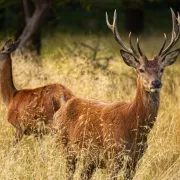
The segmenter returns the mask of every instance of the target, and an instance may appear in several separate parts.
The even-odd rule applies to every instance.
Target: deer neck
[[[11,100],[14,96],[17,90],[16,89],[13,82],[12,73],[12,64],[10,54],[1,54],[0,57],[0,93],[4,103],[7,105],[9,104]]]
[[[133,107],[135,111],[137,123],[139,127],[146,126],[151,129],[156,119],[159,107],[159,100],[160,102],[159,96],[159,92],[154,92],[154,93],[146,91],[143,87],[142,83],[139,77],[138,76],[137,82],[137,86],[136,95],[133,102]]]

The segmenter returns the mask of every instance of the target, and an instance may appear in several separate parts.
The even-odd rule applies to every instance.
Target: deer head
[[[5,65],[10,66],[11,66],[11,61],[10,54],[17,49],[18,46],[20,42],[20,40],[13,42],[13,40],[11,39],[9,40],[8,40],[0,51],[0,72],[2,71]]]
[[[143,53],[140,47],[138,37],[137,40],[137,50],[133,47],[131,39],[131,33],[130,31],[129,37],[129,41],[130,47],[127,47],[122,41],[120,36],[118,32],[116,20],[117,19],[116,10],[114,12],[113,24],[112,25],[109,23],[107,11],[106,14],[106,19],[107,25],[112,31],[114,35],[115,40],[117,41],[124,50],[120,50],[120,53],[122,57],[124,62],[129,66],[135,68],[136,72],[137,72],[142,85],[145,90],[151,92],[156,92],[160,90],[162,86],[161,79],[165,67],[173,64],[176,60],[180,52],[180,48],[173,51],[169,52],[179,39],[180,35],[180,16],[178,12],[178,14],[177,20],[175,14],[171,8],[172,17],[172,21],[173,25],[172,30],[172,37],[170,42],[169,44],[165,49],[166,41],[166,34],[164,34],[164,41],[162,46],[157,56],[155,56],[152,60],[148,60],[148,59]]]
[[[12,39],[11,39],[7,41],[1,50],[0,53],[7,54],[9,54],[16,50],[20,42],[20,40],[18,40],[14,42],[13,41]]]

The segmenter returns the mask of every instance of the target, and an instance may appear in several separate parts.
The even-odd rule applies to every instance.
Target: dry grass
[[[129,101],[135,95],[136,79],[136,75],[132,69],[123,64],[119,55],[119,49],[112,37],[102,37],[100,43],[101,50],[97,57],[105,57],[111,55],[117,60],[110,63],[110,68],[117,74],[108,73],[98,69],[94,69],[88,58],[93,54],[89,50],[79,46],[76,51],[72,53],[68,48],[74,49],[73,41],[82,41],[93,45],[96,40],[96,36],[70,36],[58,35],[52,40],[44,39],[45,48],[43,50],[43,57],[42,66],[38,66],[32,62],[31,57],[13,57],[13,73],[15,84],[17,88],[34,87],[40,86],[49,83],[59,82],[70,88],[78,97],[90,97],[108,102],[123,100]],[[136,174],[134,180],[176,180],[180,179],[180,94],[180,75],[179,71],[180,67],[180,63],[178,63],[166,69],[163,78],[163,86],[161,94],[161,105],[157,121],[148,139],[149,148],[138,165]],[[47,162],[43,163],[41,156],[41,147],[37,140],[32,136],[24,137],[17,147],[13,148],[12,143],[14,131],[12,127],[7,121],[7,109],[1,102],[0,109],[0,157],[1,161],[0,166],[0,179],[6,180],[19,179],[32,179],[65,180],[65,164],[63,156],[56,144],[56,138],[51,136],[46,136],[43,145]],[[156,53],[159,48],[162,40],[158,36],[152,39],[148,37],[143,38],[142,46],[148,57],[152,57]],[[105,170],[98,170],[95,174],[93,179],[98,180],[105,179]],[[79,162],[77,171],[75,175],[75,179],[79,179],[79,174],[81,166],[81,162]],[[56,44],[60,44],[58,48]]]

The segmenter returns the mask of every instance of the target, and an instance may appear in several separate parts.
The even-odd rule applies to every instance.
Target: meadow
[[[115,41],[112,34],[107,35],[102,34],[98,37],[92,34],[83,35],[79,34],[74,35],[57,33],[53,35],[46,35],[43,39],[43,46],[41,63],[37,63],[37,58],[30,55],[23,56],[21,55],[13,55],[12,59],[13,63],[13,76],[15,85],[18,89],[25,88],[33,88],[52,83],[60,83],[71,89],[76,96],[86,98],[92,98],[103,101],[108,103],[116,101],[130,101],[135,94],[136,86],[136,74],[134,70],[123,63],[119,53],[120,48]],[[141,160],[139,161],[134,180],[176,180],[180,179],[180,89],[180,56],[176,63],[165,70],[162,81],[163,85],[161,92],[161,102],[158,117],[154,127],[148,137],[148,143],[149,147]],[[0,102],[0,179],[5,180],[32,180],[65,180],[65,161],[61,149],[57,146],[56,137],[51,135],[46,135],[42,145],[41,146],[34,136],[25,136],[22,140],[16,147],[12,146],[14,131],[13,127],[7,122],[7,108]],[[143,51],[149,58],[153,58],[158,52],[161,46],[163,39],[163,33],[145,34],[140,36],[140,44]],[[93,176],[93,180],[105,180],[106,171],[99,169]],[[79,159],[77,170],[75,174],[75,179],[79,179],[80,171],[82,164],[81,159]],[[43,145],[46,160],[44,164],[42,160],[41,153]],[[98,50],[96,54],[88,47],[84,47],[83,43]],[[128,34],[123,34],[123,40],[127,41]],[[111,57],[107,68],[105,67],[106,60]],[[119,174],[119,179],[122,179],[122,170]],[[179,47],[180,43],[175,46]],[[168,37],[172,36],[169,33]]]

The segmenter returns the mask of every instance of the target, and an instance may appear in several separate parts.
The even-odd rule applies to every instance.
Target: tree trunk
[[[24,51],[26,48],[27,43],[31,40],[33,44],[35,44],[36,45],[37,53],[40,53],[41,44],[41,40],[40,35],[41,26],[48,11],[50,7],[50,1],[48,0],[34,0],[35,10],[31,17],[30,11],[27,0],[24,0],[24,7],[25,15],[26,25],[22,33],[19,38],[21,41],[19,45],[19,47],[20,51]]]
[[[0,9],[0,19],[1,25],[0,26],[0,30],[3,30],[5,21],[4,16],[4,12],[5,10],[4,9]]]
[[[144,25],[144,11],[143,9],[135,8],[129,8],[125,9],[125,27],[127,30],[128,31],[134,33],[138,33],[142,32]]]

